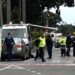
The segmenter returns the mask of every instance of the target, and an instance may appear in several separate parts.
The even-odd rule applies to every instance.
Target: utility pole
[[[2,1],[0,0],[0,26],[4,25],[3,24],[3,20],[2,13]]]
[[[11,20],[11,0],[7,0],[7,22],[8,24]]]
[[[22,19],[25,24],[26,22],[26,0],[22,0]]]

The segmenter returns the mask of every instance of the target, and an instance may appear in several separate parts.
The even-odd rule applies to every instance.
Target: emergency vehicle
[[[29,45],[28,32],[27,26],[24,24],[23,25],[19,24],[11,24],[13,25],[5,24],[7,25],[3,25],[1,33],[1,38],[2,42],[1,40],[2,44],[1,55],[1,60],[3,61],[7,58],[7,54],[6,47],[3,45],[5,37],[7,36],[8,32],[10,32],[12,36],[13,37],[15,42],[15,46],[13,48],[12,53],[13,57],[18,58],[18,57],[22,59],[23,60],[25,60],[25,58],[29,57],[29,53],[28,55],[29,51],[27,46]]]

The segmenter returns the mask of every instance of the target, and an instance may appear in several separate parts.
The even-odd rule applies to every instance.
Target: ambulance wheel
[[[25,56],[23,56],[22,55],[21,60],[25,60]]]
[[[4,55],[1,55],[1,61],[5,61],[5,59]]]

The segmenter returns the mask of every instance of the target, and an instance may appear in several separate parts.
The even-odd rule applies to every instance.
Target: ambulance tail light
[[[23,46],[23,44],[16,44],[16,48],[19,50],[21,50],[21,49]]]

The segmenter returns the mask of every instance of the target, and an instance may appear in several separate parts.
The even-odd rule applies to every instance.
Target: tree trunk
[[[7,22],[8,24],[11,20],[11,0],[7,0]]]
[[[2,4],[1,0],[0,1],[0,26],[4,25],[3,24],[3,20],[2,13]]]
[[[26,22],[26,0],[22,0],[22,19],[25,24]]]

